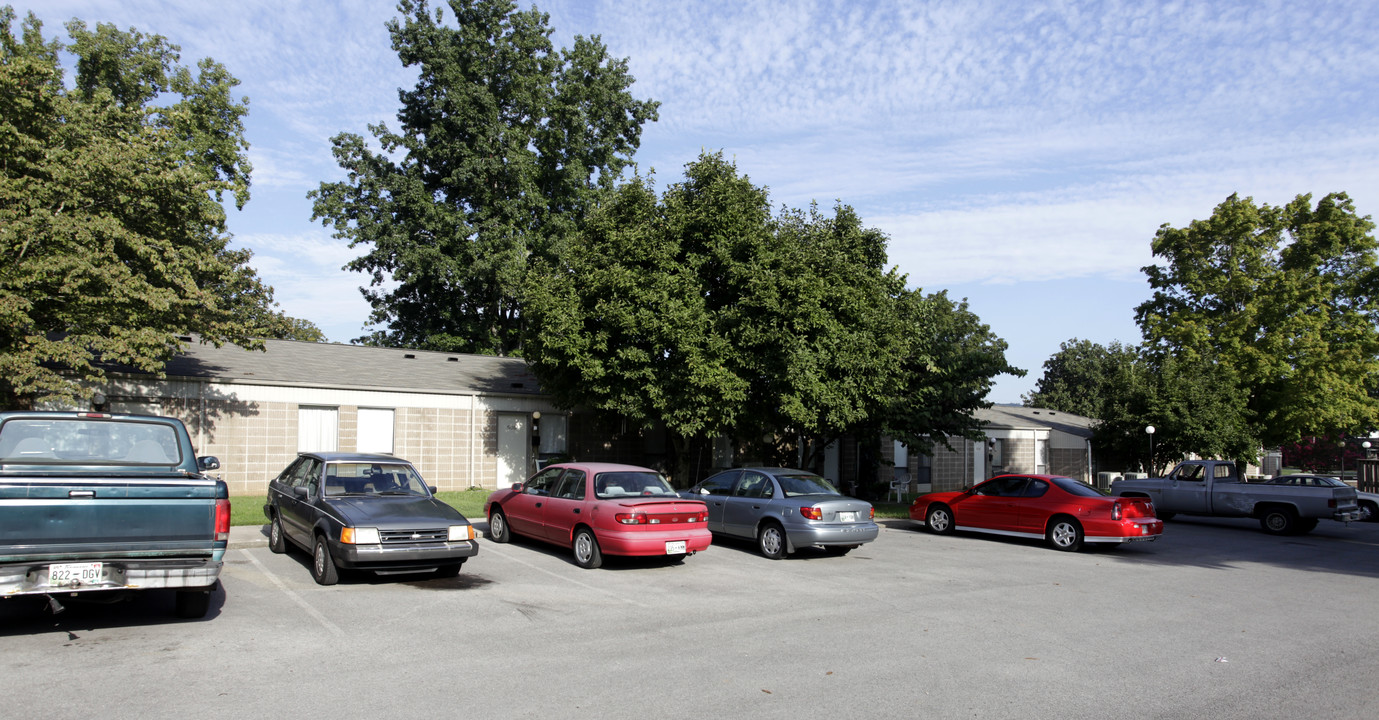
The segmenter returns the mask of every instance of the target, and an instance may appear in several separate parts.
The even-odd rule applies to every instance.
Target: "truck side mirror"
[[[217,457],[211,456],[203,456],[197,458],[198,468],[203,471],[207,471],[218,470],[220,467],[220,463]]]

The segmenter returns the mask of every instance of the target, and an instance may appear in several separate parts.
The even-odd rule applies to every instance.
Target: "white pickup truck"
[[[1299,484],[1247,483],[1240,478],[1235,463],[1215,460],[1193,460],[1180,463],[1167,477],[1119,480],[1112,483],[1111,494],[1123,497],[1145,497],[1152,500],[1158,517],[1166,520],[1177,514],[1209,516],[1258,518],[1264,532],[1281,535],[1301,534],[1313,530],[1321,518],[1348,522],[1361,519],[1362,513],[1357,504],[1357,491],[1349,486]]]

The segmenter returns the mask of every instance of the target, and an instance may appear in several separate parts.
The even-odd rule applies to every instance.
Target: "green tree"
[[[1097,419],[1106,419],[1116,414],[1114,406],[1123,401],[1124,391],[1132,386],[1139,355],[1138,348],[1113,342],[1108,346],[1075,338],[1060,344],[1060,350],[1043,363],[1044,371],[1033,392],[1022,397],[1024,406],[1050,409]]]
[[[432,12],[425,0],[403,0],[398,7],[403,16],[388,23],[392,44],[404,66],[419,68],[417,86],[400,94],[399,133],[382,124],[369,127],[382,149],[373,151],[358,134],[342,133],[334,138],[334,154],[349,180],[323,184],[313,193],[314,217],[334,227],[335,236],[368,251],[346,267],[369,275],[370,322],[389,326],[360,340],[374,344],[496,354],[516,353],[522,342],[521,286],[531,265],[551,258],[560,239],[580,225],[598,189],[613,188],[639,143],[642,124],[656,118],[657,102],[634,100],[626,60],[611,59],[598,38],[576,37],[573,49],[553,49],[547,15],[534,9],[520,13],[510,0],[450,0],[455,27],[444,26],[442,10]]]
[[[684,477],[689,446],[722,434],[762,459],[777,460],[793,455],[802,440],[814,451],[847,432],[894,431],[916,441],[932,432],[978,432],[969,411],[980,405],[993,375],[1007,369],[1001,344],[963,305],[905,290],[903,277],[885,269],[885,235],[864,226],[851,208],[839,205],[832,215],[786,209],[773,220],[767,194],[717,153],[702,155],[659,200],[649,181],[640,178],[617,189],[568,243],[558,263],[530,276],[524,298],[529,331],[524,353],[546,390],[565,406],[583,405],[619,414],[644,427],[664,425],[674,436],[680,477]]]
[[[1246,428],[1260,445],[1272,447],[1310,435],[1322,435],[1374,426],[1379,416],[1379,281],[1373,225],[1368,216],[1358,216],[1348,196],[1335,192],[1314,205],[1306,194],[1283,206],[1256,205],[1251,198],[1230,197],[1206,220],[1194,221],[1185,228],[1160,227],[1152,251],[1166,264],[1144,267],[1154,294],[1136,310],[1148,354],[1163,363],[1172,358],[1186,368],[1211,368],[1204,376],[1223,385],[1237,417],[1228,425]]]
[[[72,400],[84,394],[80,380],[98,381],[104,376],[100,363],[120,363],[156,373],[181,346],[180,336],[196,333],[205,341],[256,345],[255,338],[290,320],[273,310],[272,293],[248,265],[250,251],[229,249],[222,198],[229,192],[239,207],[248,200],[249,172],[242,122],[248,102],[230,95],[237,81],[220,65],[206,58],[195,71],[178,64],[179,48],[161,37],[101,24],[93,31],[76,19],[67,25],[71,46],[43,39],[41,23],[30,13],[16,38],[13,9],[0,9],[0,260],[0,402],[5,407],[29,407],[40,395]],[[65,87],[61,58],[65,49],[76,55],[74,88]]]
[[[1006,373],[1020,378],[1027,372],[1008,363],[1005,356],[1007,343],[993,333],[969,308],[966,301],[951,301],[943,291],[927,295],[916,291],[908,291],[899,297],[896,306],[906,347],[899,370],[884,394],[874,423],[885,435],[902,441],[914,450],[930,454],[937,444],[950,448],[949,439],[957,436],[979,441],[985,436],[975,416],[975,411],[993,405],[986,399],[996,376]]]

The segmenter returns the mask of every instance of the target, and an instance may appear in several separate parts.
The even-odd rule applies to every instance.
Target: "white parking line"
[[[247,549],[240,549],[241,553],[245,556],[275,585],[294,602],[300,606],[305,612],[317,621],[327,630],[338,637],[345,637],[342,630],[287,586],[278,578],[257,558]]]
[[[595,592],[606,595],[622,602],[643,608],[650,608],[651,606],[644,604],[602,588],[579,581],[543,568],[502,551],[486,546],[485,551],[493,553],[527,567]]]

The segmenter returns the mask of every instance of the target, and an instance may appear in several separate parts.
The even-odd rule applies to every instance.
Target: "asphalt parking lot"
[[[969,535],[938,537],[889,520],[877,541],[842,558],[807,552],[779,562],[763,559],[750,545],[722,542],[681,564],[611,558],[604,570],[581,571],[566,552],[534,543],[499,545],[487,541],[455,580],[408,576],[349,578],[330,588],[312,583],[305,553],[273,555],[264,546],[239,542],[228,553],[221,586],[204,621],[175,620],[170,593],[149,594],[115,605],[74,604],[55,617],[29,601],[0,601],[0,674],[25,717],[461,717],[480,713],[490,718],[805,717],[1237,718],[1360,717],[1379,696],[1379,524],[1324,524],[1307,536],[1279,538],[1262,534],[1251,520],[1178,519],[1159,542],[1074,554],[1058,553],[1036,542]]]

